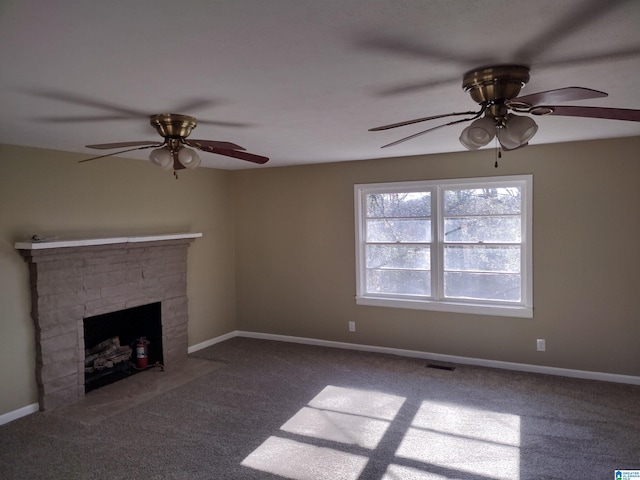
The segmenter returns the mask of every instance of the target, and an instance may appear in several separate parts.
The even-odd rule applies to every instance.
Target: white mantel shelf
[[[193,239],[202,237],[203,233],[176,233],[172,234],[168,234],[145,236],[119,237],[97,238],[90,238],[70,240],[60,240],[56,238],[51,240],[16,242],[14,246],[16,250],[34,250],[58,248],[75,247],[105,245],[127,243],[134,243],[160,241],[183,239]]]

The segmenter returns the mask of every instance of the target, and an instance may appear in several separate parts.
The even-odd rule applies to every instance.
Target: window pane
[[[367,218],[394,217],[427,217],[431,216],[431,196],[430,192],[407,192],[403,193],[387,193],[369,194],[366,196],[367,204]]]
[[[422,243],[431,241],[431,219],[393,219],[366,220],[366,242],[382,242],[386,243],[405,242],[418,242]]]
[[[520,275],[516,274],[498,274],[476,273],[445,272],[444,281],[445,297],[476,299],[512,301],[520,301],[521,297],[520,291],[521,283]]]
[[[521,220],[519,216],[504,216],[500,217],[461,217],[445,218],[445,242],[490,242],[499,243],[503,242],[518,243],[521,241]]]
[[[532,221],[531,217],[532,175],[492,176],[491,177],[374,183],[354,185],[356,222],[356,304],[468,313],[532,317]]]
[[[444,271],[491,272],[519,273],[521,263],[520,252],[521,248],[518,246],[445,246],[444,253]]]
[[[385,245],[367,245],[366,250],[367,257],[366,264],[366,268],[373,268],[418,269],[428,270],[430,267],[430,246]]]
[[[521,210],[521,192],[519,187],[507,187],[509,188],[463,189],[444,190],[444,211],[446,216],[461,215],[489,215],[512,214],[520,214]]]
[[[367,274],[366,289],[367,293],[400,294],[429,296],[431,293],[430,271],[400,270],[377,270],[367,270]]]

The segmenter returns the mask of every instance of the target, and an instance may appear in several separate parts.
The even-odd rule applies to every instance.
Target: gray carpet
[[[640,469],[640,387],[458,365],[453,371],[425,367],[427,361],[386,355],[242,338],[235,338],[198,352],[192,356],[215,363],[216,368],[204,369],[190,381],[145,399],[98,421],[81,421],[82,417],[51,412],[33,414],[0,427],[0,479],[227,479],[362,480],[523,479],[613,479],[615,469]]]

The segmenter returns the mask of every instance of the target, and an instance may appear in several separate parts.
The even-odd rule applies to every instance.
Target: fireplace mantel
[[[85,353],[83,323],[85,318],[157,302],[161,304],[162,349],[165,367],[170,368],[187,358],[188,339],[187,334],[188,313],[187,286],[187,248],[202,233],[177,233],[164,235],[77,239],[35,238],[31,241],[17,242],[15,247],[29,264],[32,306],[31,314],[35,324],[36,348],[36,373],[40,410],[47,410],[74,403],[84,397],[84,363]]]
[[[202,233],[176,233],[172,234],[165,234],[149,236],[110,237],[102,238],[91,238],[71,239],[61,240],[56,237],[46,237],[42,240],[37,241],[33,240],[15,243],[15,249],[22,250],[35,250],[57,248],[64,248],[115,244],[148,242],[197,238],[202,237]]]

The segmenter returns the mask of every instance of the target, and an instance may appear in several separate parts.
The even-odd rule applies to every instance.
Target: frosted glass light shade
[[[506,149],[514,149],[526,145],[530,139],[534,136],[538,129],[538,127],[534,120],[530,117],[524,116],[518,116],[511,114],[507,119],[505,126],[500,133],[499,140],[502,146]]]
[[[512,137],[508,135],[506,128],[502,127],[504,128],[499,129],[498,134],[498,139],[502,147],[506,150],[513,150],[522,146],[524,146],[517,139],[513,139]]]
[[[483,117],[474,121],[466,128],[462,132],[459,140],[468,150],[475,150],[489,143],[494,138],[496,129],[495,122],[491,117]]]
[[[201,164],[201,159],[195,150],[190,148],[181,148],[178,153],[178,161],[185,167],[191,169],[197,168]]]
[[[173,160],[170,151],[165,147],[152,150],[149,155],[151,162],[163,169],[167,170],[173,167]]]

